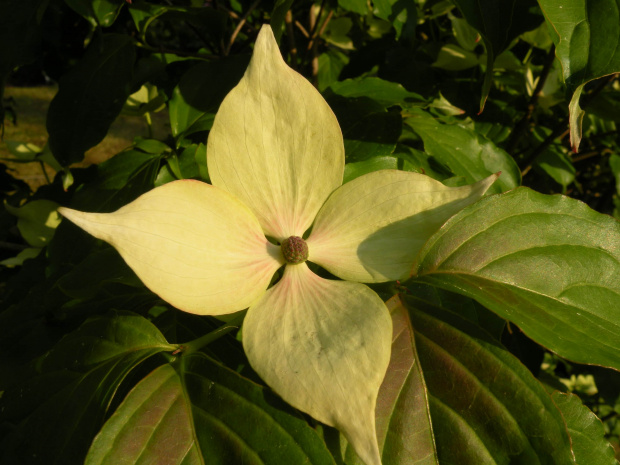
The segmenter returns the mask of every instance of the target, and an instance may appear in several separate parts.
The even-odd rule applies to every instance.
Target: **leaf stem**
[[[239,329],[245,316],[245,313],[238,316],[229,322],[223,325],[215,330],[208,333],[203,336],[182,345],[181,350],[182,354],[186,355],[197,351],[235,329]]]

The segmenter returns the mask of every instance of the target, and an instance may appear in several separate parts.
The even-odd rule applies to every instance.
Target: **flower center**
[[[301,237],[295,236],[291,236],[283,241],[281,244],[281,249],[284,257],[287,263],[292,264],[297,264],[305,262],[308,258],[308,248],[307,244]]]

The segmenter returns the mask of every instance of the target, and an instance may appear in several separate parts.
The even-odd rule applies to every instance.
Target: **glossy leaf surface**
[[[461,465],[500,464],[515,464],[574,465],[570,442],[562,416],[543,387],[521,363],[480,328],[457,315],[413,296],[403,301],[409,309],[419,358],[428,390],[431,414],[440,463],[457,463]]]
[[[557,391],[552,394],[553,401],[562,413],[568,429],[576,459],[578,464],[599,465],[617,465],[618,461],[614,458],[614,450],[605,437],[605,432],[602,421],[589,409],[582,403],[578,396]]]
[[[514,160],[509,154],[482,135],[472,130],[457,124],[444,124],[432,117],[429,113],[418,110],[406,122],[423,139],[425,151],[450,168],[455,175],[464,177],[468,183],[472,183],[491,174],[501,171],[501,175],[497,182],[490,189],[491,194],[501,192],[517,187],[521,182],[521,176],[520,171]]]
[[[460,212],[446,223],[422,250],[414,273],[422,280],[472,297],[501,316],[515,323],[532,339],[562,356],[578,362],[604,365],[620,369],[620,362],[617,355],[620,348],[620,226],[616,220],[595,212],[576,200],[561,196],[548,196],[523,188],[497,196],[488,197]]]
[[[279,465],[284,464],[333,465],[333,460],[317,434],[285,404],[270,392],[218,364],[203,354],[195,354],[182,361],[176,370],[170,365],[162,366],[143,379],[129,394],[96,438],[88,454],[86,465],[149,464],[173,465],[216,464]]]

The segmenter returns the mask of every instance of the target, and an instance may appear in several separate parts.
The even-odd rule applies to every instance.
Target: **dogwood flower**
[[[340,429],[366,465],[381,465],[374,413],[379,389],[390,360],[392,331],[390,314],[379,296],[363,283],[389,282],[408,276],[415,258],[422,245],[451,215],[480,198],[497,177],[493,176],[470,186],[452,188],[421,174],[391,170],[370,173],[343,185],[344,149],[340,126],[328,105],[308,81],[285,64],[269,26],[261,28],[250,64],[243,78],[221,104],[208,139],[207,158],[212,185],[192,180],[175,181],[154,189],[112,214],[86,213],[61,207],[60,213],[91,234],[113,245],[148,288],[178,309],[202,315],[222,315],[248,309],[243,328],[243,347],[253,368],[282,399],[324,423]],[[305,261],[317,264],[343,280],[327,280],[312,272]],[[285,266],[279,281],[268,289],[276,270]]]

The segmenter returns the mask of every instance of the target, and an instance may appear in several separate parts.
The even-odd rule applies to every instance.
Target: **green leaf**
[[[591,465],[618,465],[614,455],[614,449],[605,437],[605,430],[602,422],[590,409],[583,405],[578,396],[557,391],[552,394],[553,401],[562,413],[568,429],[577,463]]]
[[[395,296],[386,302],[392,316],[393,328],[392,350],[390,363],[380,390],[376,410],[377,434],[384,464],[397,465],[438,465],[437,455],[431,422],[426,386],[416,352],[413,330],[407,309],[403,304],[399,296]],[[345,465],[364,465],[344,437],[340,438]]]
[[[553,40],[556,46],[556,55],[562,64],[563,75],[569,91],[573,94],[569,105],[570,115],[570,133],[573,150],[577,151],[581,140],[583,111],[578,104],[584,85],[592,80],[620,71],[620,5],[617,0],[575,0],[567,4],[559,0],[539,0]]]
[[[410,310],[419,357],[427,384],[434,430],[441,463],[475,464],[482,463],[525,463],[528,458],[535,463],[570,463],[570,445],[561,417],[541,385],[521,363],[479,326],[450,311],[447,306],[433,298],[429,300],[414,293],[412,297],[404,297],[404,303]]]
[[[146,153],[142,151],[129,149],[116,155],[110,159],[97,165],[97,176],[83,189],[75,194],[72,206],[86,210],[111,211],[120,208],[152,188],[163,154],[157,153]]]
[[[322,92],[329,86],[337,82],[339,76],[342,70],[350,59],[343,53],[337,50],[331,49],[321,54],[318,59],[318,73],[317,77],[318,83],[318,89]]]
[[[620,226],[616,220],[595,212],[579,201],[562,196],[546,196],[522,187],[499,196],[487,197],[460,212],[447,222],[427,243],[420,253],[414,272],[422,281],[472,297],[499,315],[515,323],[532,339],[563,357],[582,363],[599,364],[620,370]]]
[[[221,464],[333,464],[333,460],[319,436],[285,404],[268,390],[257,385],[218,364],[203,354],[197,353],[182,360],[176,367],[165,365],[157,369],[141,381],[130,393],[108,421],[93,443],[86,459],[85,465],[115,465],[121,462],[128,465],[160,460],[167,465],[216,463]]]
[[[567,149],[559,144],[550,144],[537,156],[534,165],[539,170],[545,173],[566,190],[566,187],[575,180],[576,169],[572,163]],[[532,133],[537,143],[540,144],[551,134],[551,130],[541,126],[533,128]]]
[[[392,314],[393,330],[392,355],[388,369],[379,393],[376,411],[378,436],[382,450],[382,463],[393,465],[438,465],[438,461],[428,403],[427,391],[414,340],[414,331],[407,310],[397,295],[386,303]]]
[[[386,156],[382,157],[374,157],[364,161],[346,164],[345,167],[343,179],[343,183],[349,182],[358,177],[372,172],[387,169],[398,169],[398,158],[391,156]]]
[[[115,250],[111,248],[106,249],[92,253],[82,262],[77,265],[70,271],[58,280],[57,285],[65,294],[75,299],[87,299],[95,296],[98,291],[107,283],[121,283],[143,288],[143,285]]]
[[[347,79],[343,81],[333,83],[330,87],[335,94],[348,98],[368,97],[386,107],[393,105],[399,105],[404,106],[423,103],[426,100],[418,94],[408,91],[400,84],[388,81],[375,77],[363,77],[354,79]]]
[[[124,0],[65,0],[65,3],[76,12],[90,22],[93,27],[101,26],[106,27],[112,25],[118,16],[125,2]]]
[[[29,62],[35,59],[42,29],[39,24],[48,4],[48,0],[3,0],[0,4],[0,131],[4,128],[5,106],[3,102],[5,82],[7,77],[15,67]]]
[[[50,241],[54,234],[56,228],[60,222],[60,217],[57,212],[58,204],[50,200],[41,199],[32,201],[19,208],[13,207],[9,203],[4,204],[7,211],[18,218],[17,225],[22,236],[32,247],[44,247]]]
[[[415,332],[415,343],[428,391],[432,421],[440,463],[465,465],[496,464],[524,464],[574,465],[570,442],[562,416],[543,387],[519,361],[477,326],[444,308],[430,304],[413,296],[403,301],[410,311],[411,322]]]
[[[363,16],[366,16],[369,12],[369,4],[368,0],[338,0],[338,5],[345,10],[353,12]]]
[[[83,160],[85,151],[99,143],[106,135],[111,124],[119,114],[131,90],[135,52],[131,37],[118,34],[103,35],[101,41],[94,40],[77,66],[61,78],[58,92],[50,105],[47,117],[47,128],[49,135],[49,145],[55,157],[63,167]]]
[[[520,171],[513,158],[506,152],[491,141],[473,130],[457,124],[443,124],[426,112],[415,109],[412,117],[406,119],[405,122],[423,139],[425,151],[450,168],[455,175],[464,177],[467,183],[472,183],[497,172],[502,171],[501,175],[489,191],[491,194],[509,190],[518,186],[521,181]]]
[[[201,63],[189,69],[182,77],[178,86],[174,89],[172,98],[169,103],[169,111],[172,133],[175,137],[183,133],[189,134],[198,130],[210,129],[210,125],[204,128],[195,124],[206,117],[212,123],[214,115],[225,96],[238,83],[248,65],[249,57],[242,55],[238,55],[213,62]]]
[[[21,385],[6,391],[0,400],[0,411],[4,420],[23,420],[11,436],[2,458],[3,463],[58,465],[82,463],[93,437],[102,424],[108,408],[119,385],[132,369],[148,358],[162,351],[174,351],[177,346],[168,344],[159,331],[147,319],[134,314],[118,312],[88,320],[78,329],[61,340],[49,353],[42,357],[36,367],[36,375]]]
[[[327,100],[337,117],[343,134],[346,158],[347,162],[355,162],[367,160],[373,157],[390,155],[394,150],[402,129],[402,119],[399,111],[386,111],[384,106],[369,98],[365,97],[348,99],[335,95]]]
[[[271,15],[270,25],[274,33],[277,42],[279,43],[282,33],[284,29],[285,17],[287,12],[291,7],[293,3],[293,0],[277,0],[272,10]]]
[[[487,0],[453,0],[469,24],[478,31],[483,39],[487,53],[487,63],[480,104],[480,111],[482,111],[491,87],[493,74],[493,64],[500,53],[507,49],[513,40],[523,33],[536,28],[543,21],[540,15],[532,14],[529,10],[537,4],[534,0],[509,0],[505,1]]]

